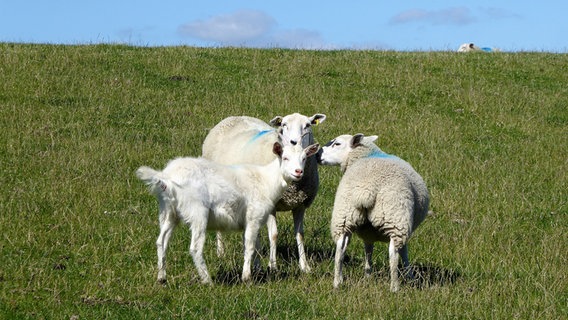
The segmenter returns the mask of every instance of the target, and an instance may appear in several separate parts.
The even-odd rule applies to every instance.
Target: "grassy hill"
[[[0,318],[110,319],[207,318],[227,319],[442,318],[521,318],[558,319],[568,315],[568,237],[567,195],[568,143],[568,55],[540,53],[459,54],[451,52],[308,51],[219,48],[146,48],[112,45],[74,46],[4,44],[0,44],[0,179],[3,189],[0,195]],[[388,291],[387,245],[377,244],[373,277],[363,278],[363,244],[357,239],[349,246],[344,288],[332,291],[334,246],[328,230],[335,189],[340,178],[339,168],[321,167],[321,191],[306,215],[306,244],[313,273],[306,275],[298,271],[291,213],[279,213],[279,274],[259,275],[252,286],[238,282],[242,261],[239,233],[228,237],[229,255],[216,258],[212,233],[206,244],[206,262],[216,285],[201,286],[189,254],[189,233],[184,226],[177,229],[168,253],[168,286],[156,285],[157,202],[133,174],[141,164],[161,168],[173,156],[198,156],[208,130],[227,115],[251,115],[265,120],[294,112],[327,114],[327,120],[314,129],[321,144],[342,133],[378,134],[380,147],[409,161],[430,186],[432,213],[410,240],[410,259],[419,269],[419,278],[394,295]],[[266,230],[262,235],[264,270],[267,262]]]

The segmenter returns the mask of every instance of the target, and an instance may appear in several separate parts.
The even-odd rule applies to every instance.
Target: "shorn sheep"
[[[428,213],[429,199],[428,190],[421,176],[405,161],[395,156],[384,153],[373,143],[378,136],[366,137],[362,134],[339,136],[324,146],[317,160],[323,165],[340,165],[343,175],[336,192],[330,228],[333,238],[336,243],[334,287],[339,287],[343,280],[342,273],[342,265],[347,246],[354,232],[361,237],[365,245],[365,272],[368,276],[371,272],[373,245],[376,241],[389,242],[390,291],[399,291],[398,268],[399,255],[402,259],[404,268],[410,272],[407,243],[412,233],[424,219]]]
[[[277,141],[281,141],[283,145],[300,145],[304,148],[314,143],[312,127],[323,122],[327,117],[323,114],[315,114],[310,117],[295,113],[284,117],[278,116],[272,119],[269,124],[256,118],[244,116],[236,116],[226,118],[212,128],[204,141],[202,152],[203,157],[224,164],[238,164],[242,163],[265,164],[273,160],[275,156],[267,150],[266,145],[270,145]],[[292,211],[297,244],[300,269],[305,272],[309,272],[310,268],[307,262],[304,246],[304,235],[303,222],[305,211],[312,203],[317,193],[319,185],[319,178],[316,158],[312,157],[307,160],[303,178],[290,184],[268,219],[267,225],[270,244],[270,261],[269,266],[272,271],[277,269],[276,259],[277,237],[276,211]],[[217,250],[220,256],[223,252],[222,237],[218,234]]]
[[[251,262],[259,230],[266,222],[268,216],[290,182],[300,180],[304,173],[304,167],[307,159],[318,151],[319,145],[315,144],[303,149],[299,146],[283,146],[276,141],[270,148],[275,155],[274,160],[264,165],[222,165],[203,158],[178,158],[169,162],[163,171],[157,171],[148,167],[140,167],[135,174],[149,186],[150,192],[157,197],[159,204],[160,233],[156,242],[158,261],[158,282],[166,283],[166,252],[169,240],[174,229],[180,220],[190,225],[191,235],[190,252],[200,277],[203,283],[212,283],[203,256],[203,249],[207,230],[231,231],[244,230],[244,261],[242,275],[242,281],[251,280]]]

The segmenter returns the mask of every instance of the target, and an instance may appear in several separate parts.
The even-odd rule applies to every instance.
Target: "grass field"
[[[313,319],[484,319],[562,319],[568,314],[568,192],[568,54],[536,53],[459,54],[448,52],[310,51],[215,48],[147,48],[112,45],[68,46],[11,44],[0,44],[0,180],[4,191],[0,193],[0,319]],[[306,244],[313,273],[302,274],[298,267],[290,213],[279,213],[279,273],[258,275],[253,285],[239,283],[242,258],[239,233],[228,236],[228,256],[217,259],[212,234],[208,237],[205,256],[215,286],[201,286],[189,254],[189,232],[183,226],[177,229],[168,252],[168,284],[164,288],[156,283],[157,203],[133,173],[141,164],[161,168],[171,158],[183,155],[198,156],[207,130],[228,115],[251,115],[265,120],[294,112],[327,114],[327,120],[314,129],[316,138],[321,144],[342,133],[378,134],[378,146],[409,161],[428,183],[432,212],[410,240],[410,258],[419,272],[419,278],[394,295],[389,291],[387,245],[377,244],[373,277],[363,277],[363,244],[357,239],[349,246],[345,286],[332,291],[334,246],[328,228],[336,185],[340,178],[339,168],[320,167],[321,191],[306,215]],[[267,263],[266,229],[262,235],[264,270]]]

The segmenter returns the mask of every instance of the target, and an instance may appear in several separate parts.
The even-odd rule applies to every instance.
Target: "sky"
[[[269,0],[212,0],[204,1],[160,0],[0,0],[0,42],[67,44],[73,45],[106,43],[153,47],[158,46],[177,46],[220,47],[229,46],[262,48],[323,49],[358,49],[412,51],[455,51],[463,43],[472,42],[481,47],[497,48],[503,51],[537,51],[568,53],[568,0],[486,0],[470,1],[432,0],[398,1],[374,0],[328,1],[290,0],[283,1]]]

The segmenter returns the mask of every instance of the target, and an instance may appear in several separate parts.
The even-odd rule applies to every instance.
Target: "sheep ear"
[[[371,142],[371,143],[377,140],[378,138],[378,136],[376,135],[372,135],[374,136],[368,136],[364,138],[365,140],[366,141]]]
[[[355,135],[354,135],[351,140],[351,148],[354,148],[360,145],[361,145],[362,142],[364,137],[365,137],[363,134],[359,133]]]
[[[269,124],[274,127],[278,127],[281,126],[282,121],[283,117],[281,116],[277,116],[270,120]]]
[[[333,139],[331,140],[324,145],[324,147],[328,147],[332,145],[335,141],[337,139]]]
[[[304,149],[305,152],[307,157],[308,157],[312,156],[318,152],[320,148],[319,149],[319,144],[312,144]]]
[[[313,116],[309,118],[311,124],[313,124],[317,125],[322,122],[325,121],[326,117],[326,115],[324,114],[314,114]]]
[[[282,145],[278,142],[275,142],[273,146],[273,153],[280,157],[282,157],[283,151]]]

